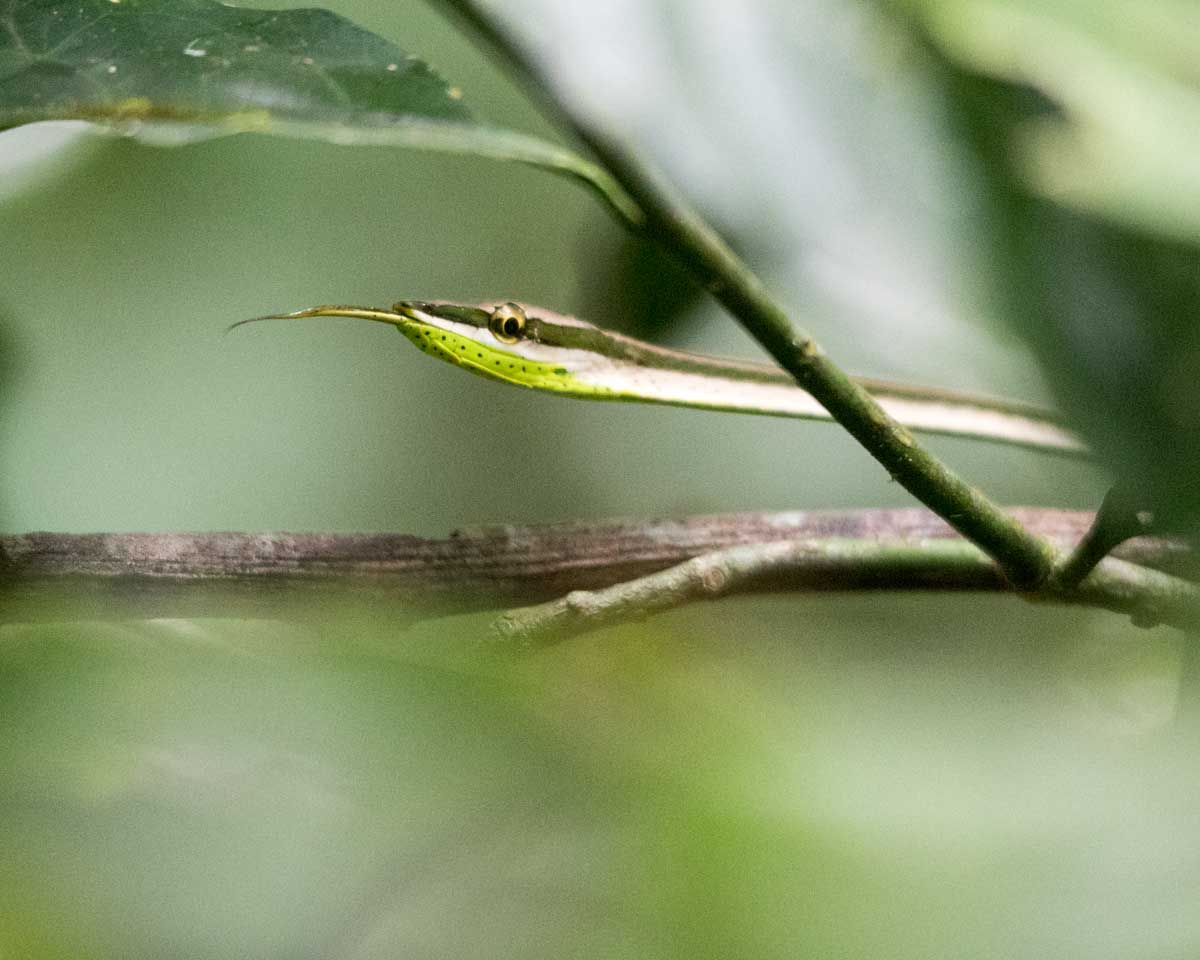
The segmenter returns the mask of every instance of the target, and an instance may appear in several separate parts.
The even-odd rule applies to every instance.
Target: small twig
[[[694,602],[767,589],[810,590],[994,590],[1006,587],[995,565],[975,546],[963,541],[893,541],[827,539],[733,547],[699,556],[663,571],[600,590],[571,592],[558,600],[505,612],[492,623],[493,638],[505,644],[529,646],[557,641],[600,628],[638,620]],[[1183,629],[1200,628],[1200,589],[1194,584],[1126,562],[1108,560],[1079,591],[1054,587],[1025,597],[1032,600],[1093,606],[1130,615],[1139,626],[1167,625]]]
[[[1024,529],[980,491],[963,480],[923,446],[829,358],[811,336],[794,325],[786,311],[773,300],[760,280],[714,231],[655,171],[632,155],[623,144],[596,129],[568,105],[548,95],[548,86],[526,51],[474,0],[442,0],[442,4],[470,24],[497,53],[501,61],[537,92],[541,105],[587,146],[645,214],[644,232],[683,264],[703,286],[711,292],[782,367],[827,410],[903,487],[992,557],[1017,589],[1034,589],[1049,580],[1057,559],[1050,545]]]
[[[577,590],[551,602],[505,612],[492,623],[496,640],[521,645],[558,640],[609,625],[643,619],[651,615],[697,601],[768,589],[809,590],[886,589],[999,589],[1005,585],[994,565],[974,545],[961,541],[891,541],[828,539],[747,545],[711,552],[658,572],[597,591]]]
[[[1138,508],[1137,499],[1119,483],[1108,491],[1091,526],[1073,551],[1062,563],[1053,580],[1060,588],[1069,589],[1079,585],[1103,559],[1122,543],[1132,538],[1150,533],[1151,516]]]

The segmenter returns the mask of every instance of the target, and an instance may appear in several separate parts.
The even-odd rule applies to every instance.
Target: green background
[[[0,627],[0,956],[986,956],[1181,957],[1195,954],[1194,711],[1178,709],[1184,649],[1170,631],[1139,632],[1113,617],[981,598],[842,597],[741,600],[666,616],[513,663],[472,654],[482,617],[398,630],[378,621],[317,625],[214,621]],[[222,332],[235,319],[322,302],[389,303],[397,298],[524,299],[619,327],[598,277],[621,251],[620,230],[579,188],[534,171],[484,161],[240,136],[168,150],[88,134],[44,153],[45,127],[0,136],[0,529],[20,530],[388,530],[436,535],[465,524],[740,510],[909,505],[907,495],[834,427],[653,408],[567,402],[504,388],[428,362],[388,329],[329,320]],[[1016,344],[972,321],[935,351],[914,353],[812,316],[809,324],[846,368],[1040,399],[1039,380]],[[486,121],[549,132],[506,79],[436,15],[416,5],[341,2],[329,6],[430,60]],[[1000,502],[1094,507],[1105,479],[1081,464],[954,440],[930,444]],[[660,336],[690,347],[753,356],[753,347],[720,312],[702,305]],[[986,382],[966,385],[946,359],[966,351]]]

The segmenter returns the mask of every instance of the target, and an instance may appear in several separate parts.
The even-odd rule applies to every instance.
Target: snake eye
[[[521,339],[526,329],[527,319],[525,312],[520,306],[514,303],[505,303],[496,308],[491,314],[489,320],[489,329],[498,341],[508,344],[514,343]]]

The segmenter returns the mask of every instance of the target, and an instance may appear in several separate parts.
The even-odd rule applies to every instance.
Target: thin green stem
[[[632,155],[624,145],[597,131],[564,104],[550,97],[535,67],[523,51],[473,0],[440,0],[475,29],[500,53],[503,61],[539,93],[539,100],[589,148],[645,215],[644,232],[683,263],[784,369],[796,379],[901,485],[994,559],[1009,581],[1018,589],[1034,590],[1050,577],[1056,558],[1053,547],[1030,533],[923,447],[823,352],[811,335],[796,327],[751,270],[700,216],[653,169]]]
[[[1118,483],[1106,495],[1092,525],[1073,550],[1058,566],[1053,575],[1053,581],[1060,589],[1069,589],[1082,583],[1100,562],[1122,543],[1134,537],[1150,533],[1151,516],[1139,510],[1137,494]]]

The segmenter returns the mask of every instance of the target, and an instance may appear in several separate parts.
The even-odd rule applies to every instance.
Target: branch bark
[[[399,622],[432,615],[537,603],[578,590],[597,590],[663,570],[699,555],[734,546],[834,538],[917,542],[955,540],[958,535],[930,510],[912,509],[836,512],[751,513],[642,521],[624,520],[463,529],[441,540],[397,534],[72,534],[34,533],[0,537],[0,623],[96,618],[108,620],[159,617],[339,617],[365,611],[395,618]],[[965,579],[949,573],[936,582],[897,577],[866,585],[850,571],[803,584],[803,589],[1006,589],[996,573]],[[1012,518],[1064,549],[1084,535],[1093,520],[1091,513],[1048,509],[1013,509]],[[1124,545],[1115,556],[1166,572],[1192,576],[1196,558],[1182,542],[1142,537]],[[762,589],[801,589],[799,585],[767,584]]]

